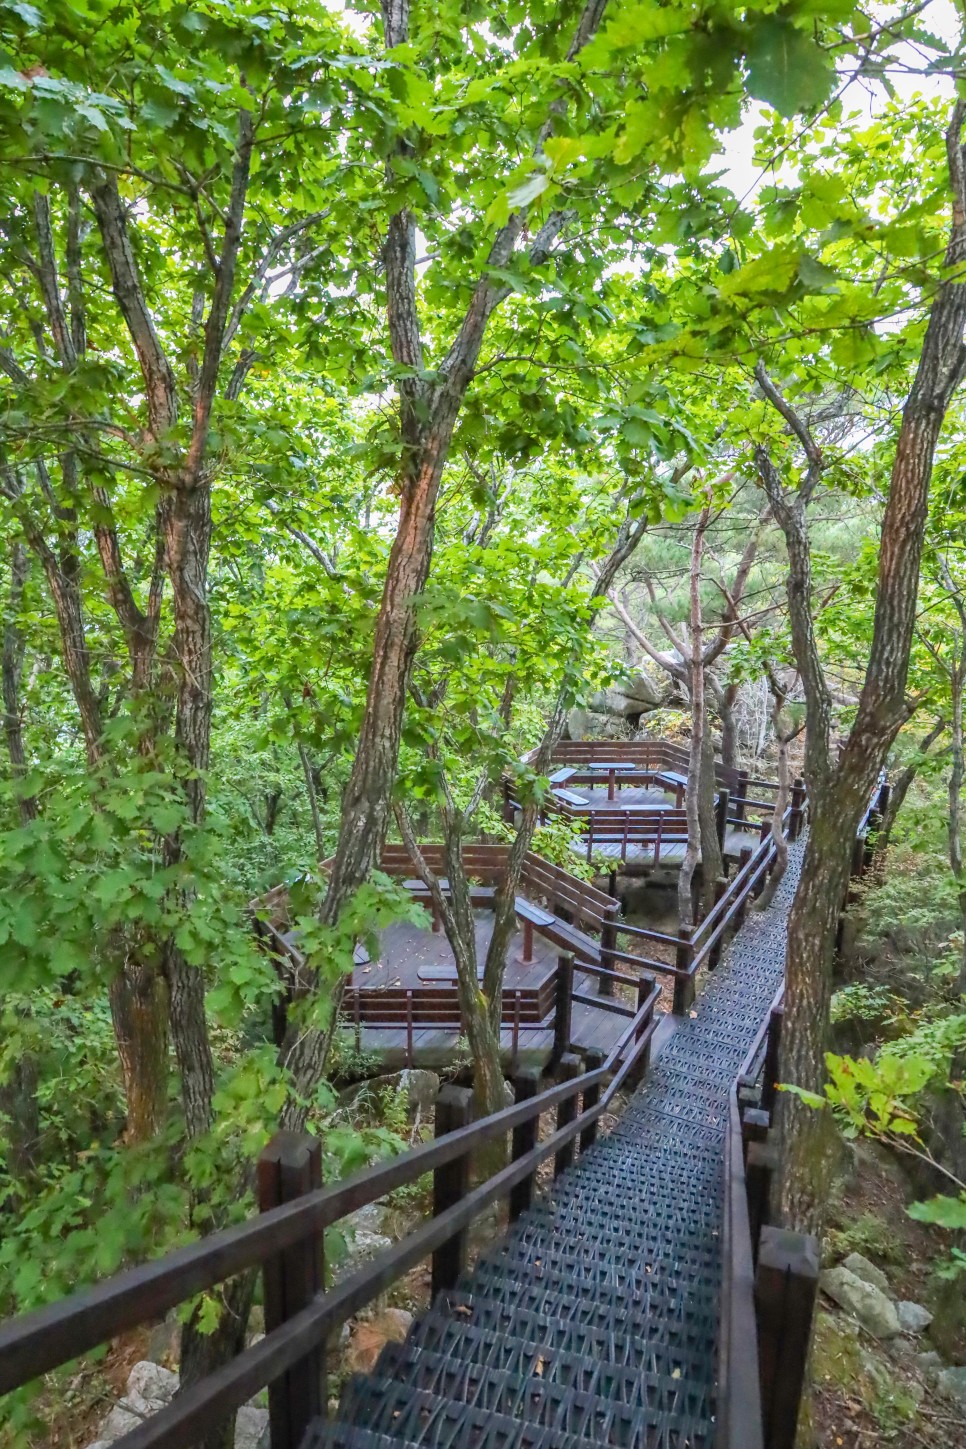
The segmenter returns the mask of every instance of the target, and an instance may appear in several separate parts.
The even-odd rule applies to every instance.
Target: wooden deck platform
[[[572,1014],[572,1045],[578,1050],[610,1050],[627,1026],[627,1019],[622,1016],[575,1003]],[[551,1057],[553,1045],[553,1031],[551,1022],[541,1029],[523,1028],[519,1034],[519,1044],[515,1063],[513,1056],[513,1031],[506,1027],[501,1034],[501,1049],[505,1071],[509,1074],[518,1067],[544,1067]],[[452,1065],[459,1033],[450,1028],[416,1028],[413,1039],[413,1067],[437,1070]],[[361,1027],[360,1049],[377,1055],[386,1072],[400,1070],[408,1064],[406,1030]],[[591,983],[590,978],[578,977],[581,991],[595,992],[596,983]]]
[[[351,986],[364,992],[367,1012],[377,1011],[380,988],[419,991],[430,974],[434,986],[445,986],[438,973],[445,973],[456,989],[455,963],[445,933],[398,922],[380,932],[380,959],[371,961],[363,951],[353,971]],[[557,967],[558,948],[535,933],[530,963],[523,960],[524,936],[518,929],[510,941],[504,983],[504,998],[520,989],[532,1001],[534,994],[552,986]],[[517,1053],[514,1061],[514,1027],[505,1023],[500,1037],[507,1070],[523,1065],[543,1066],[549,1059],[553,1048],[553,1006],[538,1025],[521,1024],[517,1032]],[[572,1043],[577,1049],[609,1051],[626,1027],[627,1017],[575,1002],[572,1015]],[[356,1035],[362,1051],[375,1053],[388,1071],[407,1065],[407,1028],[403,1025],[371,1025],[363,1019],[357,1026],[347,1021],[345,1030]],[[438,1068],[452,1063],[460,1031],[450,1024],[414,1026],[412,1037],[412,1066]],[[475,911],[477,959],[481,973],[493,928],[492,911]],[[575,990],[588,995],[598,995],[598,979],[579,971],[575,975]]]
[[[652,786],[620,786],[619,776],[613,798],[609,798],[606,781],[599,785],[568,785],[564,787],[569,795],[582,798],[590,810],[597,808],[639,810],[673,809],[675,805],[675,795]],[[574,801],[573,807],[576,812],[579,808]]]
[[[437,973],[443,972],[455,986],[456,968],[452,952],[444,932],[400,922],[393,924],[379,933],[380,948],[378,960],[370,960],[364,951],[357,951],[357,960],[352,977],[352,986],[370,993],[385,988],[419,989],[427,984],[446,985]],[[523,932],[517,929],[509,945],[503,991],[536,990],[555,972],[558,954],[556,947],[535,933],[533,943],[533,960],[529,964],[523,961]],[[486,910],[475,910],[477,962],[481,973],[493,930],[493,912]]]
[[[650,844],[629,842],[626,849],[618,842],[594,842],[594,855],[617,861],[623,860],[626,865],[645,868],[653,863],[654,849]],[[728,859],[737,860],[745,847],[754,851],[760,842],[760,835],[757,830],[749,831],[729,830],[726,835],[724,853]],[[660,850],[660,865],[678,867],[682,864],[686,847],[683,841],[673,843],[662,843]],[[578,857],[585,856],[585,848],[579,840],[574,842],[572,848]]]

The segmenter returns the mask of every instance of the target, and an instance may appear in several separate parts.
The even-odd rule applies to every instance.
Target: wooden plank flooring
[[[446,981],[426,981],[420,975],[421,971],[451,971],[454,991],[456,978],[454,957],[444,932],[403,922],[394,924],[379,933],[379,960],[358,960],[352,975],[352,986],[367,992],[393,987],[414,989],[427,985],[446,987]],[[523,963],[523,934],[518,930],[511,940],[508,952],[504,989],[511,992],[517,989],[535,990],[555,972],[559,950],[534,931],[533,962]],[[482,970],[492,934],[494,917],[491,910],[475,911],[477,960]]]

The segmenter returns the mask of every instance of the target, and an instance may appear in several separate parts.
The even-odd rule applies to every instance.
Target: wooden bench
[[[583,808],[587,807],[590,803],[587,798],[573,791],[565,789],[555,788],[552,792],[556,800],[562,801],[573,807]]]
[[[681,773],[672,771],[658,773],[657,780],[669,786],[675,792],[675,808],[681,808],[686,790],[688,781],[687,776]]]
[[[566,783],[578,770],[574,767],[563,767],[548,776],[551,785],[561,785]]]

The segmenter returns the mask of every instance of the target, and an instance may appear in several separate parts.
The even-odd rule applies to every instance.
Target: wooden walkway
[[[370,1375],[355,1374],[345,1385],[335,1419],[317,1420],[302,1449],[591,1449],[595,1446],[655,1449],[713,1449],[716,1438],[716,1362],[721,1320],[724,1143],[728,1129],[729,1093],[783,977],[787,917],[801,867],[803,842],[791,846],[788,872],[768,910],[746,920],[689,1016],[680,1023],[609,1136],[595,1141],[513,1225],[505,1239],[485,1252],[412,1328],[405,1343],[387,1345]]]

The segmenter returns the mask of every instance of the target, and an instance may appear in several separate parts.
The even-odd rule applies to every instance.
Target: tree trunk
[[[713,741],[706,717],[704,724],[699,775],[698,807],[701,847],[702,915],[707,914],[713,906],[715,883],[724,873],[722,847],[719,838],[715,799],[716,790],[715,761]]]
[[[707,713],[705,697],[705,666],[700,585],[704,538],[711,512],[707,506],[701,512],[692,543],[689,574],[689,630],[687,659],[691,713],[691,731],[688,775],[685,798],[687,825],[687,843],[678,881],[679,926],[690,928],[694,922],[693,885],[694,873],[702,850],[702,771],[707,725]],[[716,875],[710,875],[710,887],[712,891]],[[705,862],[705,877],[709,880],[709,868]]]
[[[716,706],[718,710],[721,727],[721,756],[723,765],[730,769],[737,769],[737,730],[734,712],[740,686],[732,683],[718,690],[716,697]]]
[[[27,775],[27,762],[23,738],[20,687],[25,649],[25,641],[17,621],[30,566],[30,554],[22,543],[14,541],[10,555],[10,582],[8,598],[8,616],[4,627],[0,663],[2,678],[3,729],[10,760],[12,779],[21,783]],[[37,814],[36,799],[19,792],[17,802],[21,823],[28,824]]]
[[[966,159],[961,142],[966,103],[955,102],[946,141],[953,205],[944,276],[932,298],[917,372],[903,412],[881,530],[873,632],[867,668],[852,728],[838,762],[831,759],[831,702],[812,626],[810,554],[804,510],[822,474],[823,458],[807,426],[772,384],[762,362],[755,368],[759,385],[804,447],[809,469],[796,496],[791,500],[765,450],[759,447],[755,456],[775,515],[785,535],[789,556],[788,596],[793,645],[807,700],[806,773],[810,803],[810,827],[801,880],[789,918],[786,966],[786,999],[781,1078],[817,1093],[822,1087],[837,920],[847,885],[855,834],[889,750],[909,711],[905,693],[915,619],[933,459],[946,412],[963,376],[966,285],[956,280],[966,262]],[[783,1225],[795,1231],[820,1231],[827,1201],[825,1141],[829,1126],[825,1116],[786,1096],[782,1105],[783,1154],[780,1199]]]
[[[132,1144],[148,1141],[160,1132],[166,1120],[168,1099],[168,1064],[167,993],[163,979],[154,967],[135,961],[128,955],[123,968],[112,981],[109,991],[112,1019],[124,1085],[127,1117],[124,1140]]]
[[[790,786],[790,776],[788,756],[788,747],[791,737],[781,728],[780,707],[776,701],[775,720],[775,733],[778,746],[778,786],[771,823],[771,833],[775,849],[775,860],[771,873],[757,905],[759,912],[768,909],[787,870],[788,860],[788,845],[784,828],[784,816],[789,802]]]
[[[966,685],[966,608],[962,612],[964,628],[957,638],[956,656],[950,671],[951,699],[951,765],[948,789],[948,853],[951,869],[958,885],[958,900],[964,935],[957,986],[958,994],[966,993],[966,868],[964,864],[962,840],[962,795],[966,765],[964,757],[964,689]]]
[[[831,996],[834,943],[849,881],[853,842],[869,793],[830,793],[810,799],[811,820],[799,885],[789,918],[786,963],[786,987],[780,1075],[782,1081],[820,1095],[826,1078],[825,1062]],[[780,1189],[781,1222],[795,1231],[821,1234],[830,1188],[832,1129],[828,1115],[806,1106],[792,1093],[781,1093],[779,1114],[784,1153]]]

